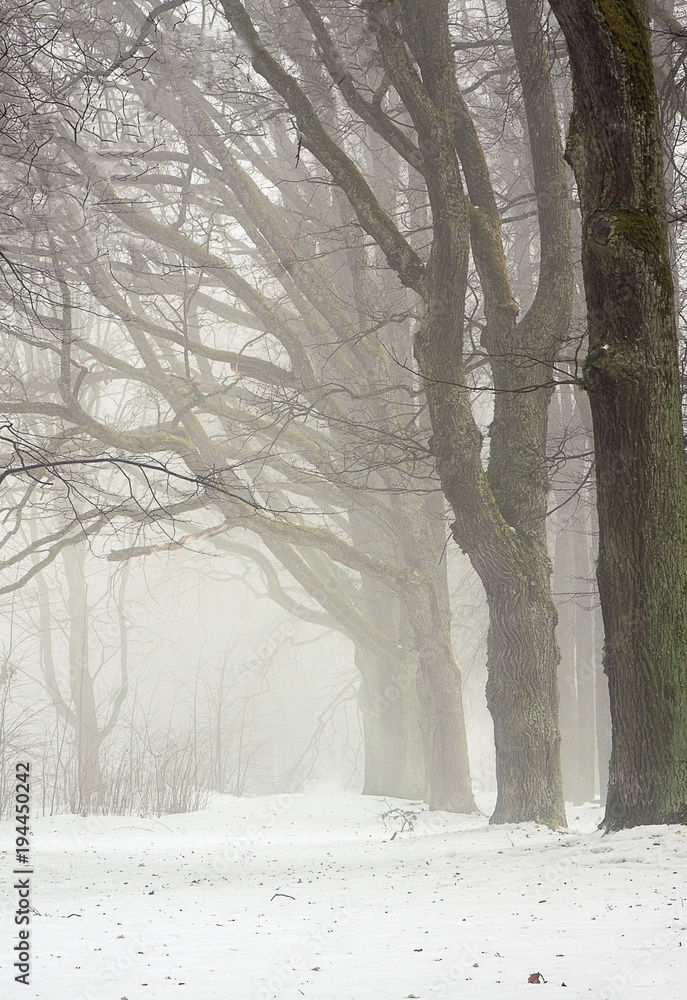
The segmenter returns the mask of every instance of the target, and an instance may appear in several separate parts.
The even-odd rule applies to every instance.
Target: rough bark
[[[444,3],[425,4],[421,14],[410,4],[401,5],[404,36],[422,72],[421,85],[391,20],[377,9],[370,13],[387,69],[415,124],[434,223],[432,250],[425,277],[425,315],[414,349],[425,387],[433,426],[433,448],[442,487],[455,515],[453,536],[470,558],[484,584],[490,611],[487,696],[495,727],[498,798],[492,822],[540,821],[553,826],[565,823],[559,760],[556,613],[550,590],[551,567],[547,552],[544,521],[548,486],[545,465],[548,391],[544,388],[561,333],[569,319],[571,295],[570,231],[565,183],[555,110],[535,6],[513,13],[523,88],[530,110],[539,116],[530,138],[544,165],[535,179],[540,197],[542,260],[539,291],[524,322],[516,324],[517,309],[509,285],[494,198],[483,153],[456,84]],[[484,294],[488,329],[485,338],[497,389],[488,478],[484,474],[481,461],[482,439],[471,412],[462,357],[468,230]],[[465,198],[456,150],[464,171],[472,206]]]
[[[589,327],[589,351],[583,372],[594,424],[599,524],[598,580],[605,631],[604,667],[608,677],[613,739],[605,823],[608,830],[648,823],[687,822],[687,481],[681,420],[676,330],[667,232],[661,139],[649,39],[647,3],[615,0],[550,0],[567,40],[575,88],[575,106],[566,153],[577,177],[583,216],[583,263]]]

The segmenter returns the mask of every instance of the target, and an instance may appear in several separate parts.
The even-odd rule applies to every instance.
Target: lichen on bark
[[[605,21],[605,27],[611,33],[615,48],[621,53],[627,64],[627,77],[635,106],[642,114],[655,115],[655,88],[648,34],[637,3],[632,0],[597,0]]]
[[[623,237],[634,250],[650,261],[655,280],[663,292],[672,299],[673,293],[673,282],[664,228],[657,219],[656,207],[650,205],[642,208],[616,208],[613,212],[614,225],[612,236]]]

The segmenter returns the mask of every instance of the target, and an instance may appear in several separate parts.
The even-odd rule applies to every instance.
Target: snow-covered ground
[[[32,972],[30,987],[13,984],[11,949],[14,942],[13,826],[0,823],[0,843],[4,849],[0,996],[55,1000],[150,1000],[160,997],[230,1000],[394,1000],[437,997],[515,1000],[540,996],[629,1000],[685,1000],[687,996],[687,827],[641,828],[604,837],[596,828],[600,818],[598,807],[569,808],[570,831],[554,832],[531,825],[489,827],[486,818],[430,813],[405,801],[308,793],[252,799],[217,798],[206,811],[157,819],[57,817],[33,821]],[[411,831],[400,813],[383,819],[385,811],[419,811]],[[527,983],[532,973],[540,973],[547,982]]]

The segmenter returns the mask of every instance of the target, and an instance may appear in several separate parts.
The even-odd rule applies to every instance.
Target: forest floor
[[[0,995],[48,1000],[148,1000],[165,997],[194,1000],[401,1000],[407,998],[534,1000],[539,996],[633,1000],[683,1000],[687,995],[687,827],[646,827],[605,836],[597,830],[599,807],[568,808],[569,830],[554,832],[529,824],[489,828],[486,817],[431,813],[408,802],[369,797],[307,794],[245,799],[222,796],[201,812],[153,818],[60,816],[33,820],[31,949],[33,953],[30,987],[14,984],[10,957],[17,930],[12,920],[18,891],[12,888],[13,825],[0,823],[3,863]]]

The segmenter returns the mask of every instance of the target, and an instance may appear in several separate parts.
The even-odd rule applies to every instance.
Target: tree
[[[565,798],[577,806],[594,799],[597,771],[597,717],[596,690],[598,677],[596,633],[600,624],[596,609],[598,602],[594,580],[593,554],[597,539],[592,529],[593,500],[591,496],[592,460],[591,441],[580,415],[586,399],[579,388],[565,384],[558,389],[552,430],[558,443],[556,467],[552,478],[555,528],[554,595],[559,611],[558,641],[562,652],[560,662],[562,759]],[[604,758],[603,731],[599,735],[600,770],[607,770],[608,758]]]
[[[240,0],[223,0],[222,6],[253,67],[295,116],[304,144],[348,197],[361,227],[373,238],[402,283],[423,299],[424,316],[415,340],[415,356],[428,400],[438,474],[455,518],[453,534],[483,580],[490,608],[488,696],[495,729],[499,796],[493,821],[537,820],[554,825],[564,822],[559,755],[556,614],[550,591],[550,564],[545,542],[547,385],[560,336],[569,319],[572,285],[569,209],[555,105],[545,54],[537,4],[510,4],[509,15],[530,127],[541,235],[541,264],[539,292],[523,320],[516,324],[517,308],[509,284],[497,210],[486,161],[456,78],[446,3],[438,0],[426,4],[371,2],[364,6],[386,70],[416,133],[418,145],[409,150],[402,134],[357,96],[352,75],[341,70],[335,47],[313,3],[299,3],[315,32],[329,72],[348,104],[392,143],[424,177],[433,219],[431,250],[426,264],[383,209],[357,166],[329,136],[303,86],[272,55]],[[471,410],[463,350],[465,298],[470,240],[482,287],[487,325],[482,342],[490,359],[496,392],[488,474],[482,466],[482,437]],[[465,197],[461,167],[472,203]]]
[[[240,2],[222,4],[239,43],[212,29],[204,38],[190,19],[168,32],[172,4],[161,4],[146,16],[128,6],[119,20],[98,7],[96,23],[74,25],[79,44],[53,50],[69,81],[55,81],[42,56],[25,67],[27,92],[37,87],[44,131],[22,165],[40,186],[19,188],[34,225],[32,243],[21,226],[12,231],[12,260],[43,261],[50,287],[37,310],[14,298],[17,338],[54,358],[56,372],[42,396],[25,391],[25,371],[13,366],[6,412],[45,421],[51,448],[101,455],[104,447],[133,458],[164,454],[165,469],[192,477],[231,530],[251,530],[321,604],[359,627],[366,643],[392,661],[400,643],[364,620],[347,592],[351,574],[361,574],[397,597],[402,628],[420,668],[426,743],[433,803],[471,804],[460,702],[460,679],[448,638],[446,591],[440,579],[441,530],[413,494],[424,489],[429,429],[419,387],[429,403],[434,460],[454,517],[453,533],[482,578],[490,605],[489,698],[496,733],[499,798],[493,820],[563,823],[557,708],[555,623],[546,540],[546,427],[552,365],[569,319],[572,281],[568,191],[538,3],[508,5],[529,130],[540,237],[540,281],[532,303],[518,323],[492,175],[458,80],[446,3],[431,0],[418,18],[415,5],[377,3],[325,16],[307,0],[286,8],[268,3],[259,33]],[[472,367],[464,320],[470,245],[481,284],[482,341]],[[495,393],[487,469],[483,460],[483,432],[469,400],[488,364]],[[341,282],[344,261],[357,253],[373,292],[392,310],[354,310],[361,298],[358,274]],[[360,502],[362,484],[382,491],[361,525],[341,514]],[[416,371],[399,372],[411,324],[419,311],[423,318],[415,334]],[[189,69],[200,45],[208,45],[207,69]],[[233,331],[232,349],[212,339],[218,326]],[[405,318],[400,338],[387,331],[394,310]],[[376,281],[384,257],[394,281]],[[343,569],[321,575],[328,559]],[[383,348],[369,335],[385,328]]]
[[[575,103],[566,152],[575,173],[581,201],[583,267],[589,326],[589,347],[584,370],[584,386],[589,394],[594,428],[599,525],[598,579],[605,633],[604,668],[608,676],[613,738],[605,826],[612,829],[643,824],[687,821],[687,497],[673,285],[668,247],[662,146],[650,44],[648,5],[642,0],[550,0],[566,39],[573,77]]]
[[[201,93],[172,45],[165,58],[146,60],[147,72],[122,77],[126,103],[119,140],[75,87],[76,98],[56,112],[58,162],[40,161],[42,206],[31,215],[46,275],[36,302],[9,291],[14,347],[3,410],[41,431],[47,467],[102,455],[103,446],[125,456],[133,478],[147,456],[164,454],[167,470],[199,487],[207,508],[220,509],[222,531],[250,530],[323,609],[308,613],[322,624],[334,625],[355,641],[367,746],[367,791],[428,798],[434,807],[473,810],[458,672],[451,647],[440,510],[426,454],[427,431],[418,418],[410,373],[400,373],[373,336],[377,326],[399,325],[398,348],[404,341],[407,309],[395,317],[387,289],[360,266],[361,240],[327,232],[330,195],[300,197],[304,171],[285,166],[266,143],[252,145],[239,135],[242,163],[221,140],[231,129],[230,116],[247,116],[247,136],[255,126],[251,107],[214,107]],[[128,157],[129,116],[149,111],[167,148],[162,154],[153,140],[128,177],[101,170],[100,152]],[[329,270],[308,256],[299,228],[306,219],[337,266]],[[268,184],[285,172],[291,184],[290,215],[266,196],[255,177]],[[21,350],[31,354],[31,370],[41,370],[51,400],[25,399],[27,368]],[[439,672],[442,678],[442,711],[424,715],[418,699]],[[73,138],[65,126],[72,113],[86,116],[96,142]],[[107,68],[115,61],[116,41],[104,33],[91,55]],[[52,84],[26,65],[27,86],[57,104]],[[298,157],[295,145],[277,123],[265,132],[276,148],[286,144],[290,164]],[[101,225],[110,229],[106,266],[92,251]],[[201,337],[217,338],[218,324],[237,349],[204,345]],[[26,247],[15,230],[11,244],[14,258],[27,261]],[[223,259],[206,251],[206,238],[217,240],[221,225]],[[165,485],[155,476],[155,490],[143,509],[154,510]],[[225,263],[237,249],[247,260],[242,270]],[[148,460],[145,474],[166,473],[163,465]],[[71,196],[78,188],[88,210],[82,213]]]
[[[58,715],[72,731],[74,744],[76,769],[76,786],[73,793],[76,810],[85,814],[96,809],[101,788],[101,748],[117,724],[128,690],[128,643],[124,604],[128,567],[124,568],[117,594],[117,609],[119,648],[119,674],[116,691],[108,708],[106,721],[101,725],[95,678],[101,670],[93,668],[89,637],[91,610],[89,606],[86,567],[86,546],[82,543],[64,547],[62,561],[66,584],[66,601],[68,641],[66,650],[68,683],[66,694],[59,678],[52,637],[54,617],[48,586],[41,572],[36,574],[39,620],[39,642],[42,678],[46,690]]]

